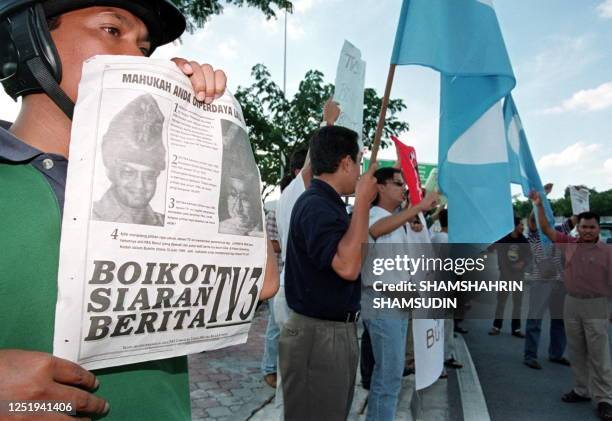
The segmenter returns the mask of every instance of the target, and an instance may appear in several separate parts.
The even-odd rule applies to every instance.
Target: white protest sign
[[[569,186],[570,197],[571,201],[572,211],[575,216],[583,212],[586,212],[590,210],[589,199],[590,194],[588,189],[584,187],[576,186]]]
[[[341,52],[336,75],[335,84],[334,101],[338,102],[341,110],[341,114],[335,124],[339,126],[346,127],[353,130],[359,134],[360,150],[363,146],[362,134],[365,78],[366,62],[361,59],[361,52],[352,44],[345,40]]]
[[[93,369],[184,355],[246,342],[249,329],[263,281],[266,254],[259,174],[248,137],[240,106],[229,92],[209,105],[198,101],[188,78],[171,61],[121,56],[97,56],[84,64],[73,123],[61,240],[54,345],[54,354]]]
[[[428,387],[436,381],[437,381],[443,370],[444,352],[444,319],[412,319],[413,327],[414,352],[415,362],[415,385],[417,391]]]

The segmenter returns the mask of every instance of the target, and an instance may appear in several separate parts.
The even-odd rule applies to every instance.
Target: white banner
[[[415,364],[415,387],[417,391],[428,387],[436,381],[437,381],[443,370],[444,354],[444,319],[412,319],[413,327],[414,352]]]
[[[364,94],[366,62],[361,59],[361,51],[349,42],[345,40],[341,52],[336,75],[335,84],[334,101],[338,102],[341,110],[341,114],[335,124],[339,126],[350,128],[359,134],[359,138],[360,150],[363,146],[362,132],[363,122]]]
[[[197,101],[188,78],[171,61],[119,56],[98,56],[85,63],[73,122],[61,241],[54,346],[54,354],[93,369],[195,353],[245,342],[263,281],[266,251],[259,175],[247,134],[241,108],[229,92],[210,105]]]
[[[577,215],[583,212],[586,212],[590,210],[589,198],[590,194],[588,189],[583,187],[577,186],[569,186],[570,197],[573,215]]]

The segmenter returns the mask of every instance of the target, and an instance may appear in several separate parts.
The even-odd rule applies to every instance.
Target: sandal
[[[463,364],[462,364],[453,358],[450,358],[444,361],[444,365],[449,368],[455,369],[459,369],[463,368]]]

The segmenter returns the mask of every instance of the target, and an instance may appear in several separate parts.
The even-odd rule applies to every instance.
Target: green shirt
[[[65,165],[57,165],[54,169],[63,168],[63,175],[48,171],[49,164],[64,158],[47,155],[21,142],[4,129],[0,128],[0,319],[2,323],[0,330],[0,349],[21,349],[52,353],[55,309],[57,294],[57,278],[61,216],[59,198],[63,199],[63,187],[65,183]],[[109,413],[99,419],[123,421],[148,420],[146,421],[191,420],[187,363],[186,356],[129,365],[94,371],[100,382],[100,387],[95,394],[109,401],[111,409]]]

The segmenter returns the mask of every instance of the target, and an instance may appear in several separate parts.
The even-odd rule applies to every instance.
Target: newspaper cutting
[[[266,253],[259,174],[248,138],[240,106],[229,92],[209,105],[197,100],[189,80],[172,62],[135,57],[97,56],[85,63],[73,122],[60,254],[54,345],[54,354],[93,369],[189,354],[245,342],[263,282]]]

